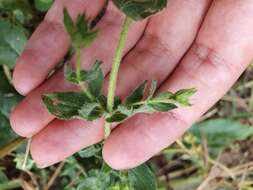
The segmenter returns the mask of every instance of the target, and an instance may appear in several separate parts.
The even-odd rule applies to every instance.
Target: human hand
[[[148,159],[172,143],[179,137],[206,111],[225,94],[251,61],[253,49],[253,37],[251,33],[253,26],[253,2],[249,0],[238,1],[230,0],[171,0],[167,8],[159,14],[147,20],[140,22],[134,22],[131,26],[124,57],[120,70],[117,88],[117,94],[122,97],[126,96],[138,84],[147,79],[156,79],[161,86],[160,91],[175,91],[179,89],[193,87],[198,90],[192,99],[193,106],[186,108],[181,108],[169,113],[139,114],[116,128],[105,142],[103,150],[103,157],[110,166],[116,169],[125,169],[135,167]],[[27,137],[33,136],[31,151],[33,158],[40,167],[45,167],[59,161],[81,149],[103,140],[103,121],[88,122],[79,120],[63,121],[56,119],[50,115],[41,100],[41,94],[54,91],[71,91],[74,87],[64,80],[63,72],[59,71],[51,78],[47,79],[48,73],[66,53],[70,42],[62,22],[62,12],[65,5],[74,17],[84,11],[93,18],[105,3],[101,0],[75,0],[71,1],[63,0],[56,0],[53,6],[46,16],[45,20],[38,28],[28,43],[15,68],[13,79],[13,84],[20,93],[28,96],[16,107],[11,116],[11,124],[13,128],[19,135]],[[105,76],[109,72],[122,18],[121,13],[110,4],[108,11],[97,26],[100,30],[97,40],[90,48],[82,50],[82,68],[89,68],[96,59],[104,60],[103,69]]]

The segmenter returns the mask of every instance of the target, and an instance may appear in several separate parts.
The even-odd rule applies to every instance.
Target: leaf
[[[133,19],[134,20],[141,20],[158,12],[164,8],[165,8],[167,4],[167,0],[113,0],[114,4],[123,12],[129,17]]]
[[[18,25],[19,26],[10,23],[6,21],[0,21],[0,65],[5,65],[9,67],[10,68],[14,68],[17,59],[23,50],[27,41],[27,35],[25,29]]]
[[[82,158],[89,158],[94,156],[101,151],[101,147],[100,147],[96,145],[92,145],[92,146],[86,148],[78,152],[79,156]]]
[[[89,100],[85,95],[84,93],[80,92],[56,92],[54,93],[50,93],[42,95],[42,99],[47,108],[49,112],[57,117],[57,118],[66,120],[79,117],[79,113],[78,111],[82,108],[85,103],[89,102]]]
[[[78,185],[77,190],[105,190],[109,189],[111,182],[111,176],[106,173],[102,172],[98,170],[93,171],[95,172],[90,172],[90,176],[81,181],[83,182],[82,183]]]
[[[106,121],[109,123],[118,122],[122,122],[123,121],[131,115],[129,115],[123,114],[123,113],[119,111],[115,111],[117,112],[114,112],[111,116],[106,118]]]
[[[34,0],[35,8],[40,11],[44,12],[48,10],[52,5],[53,4],[53,0]]]
[[[162,112],[167,112],[172,110],[178,107],[174,104],[172,103],[171,103],[155,102],[153,103],[148,103],[148,106],[152,107],[155,111]]]
[[[185,106],[191,106],[190,102],[189,101],[189,97],[190,97],[194,94],[196,93],[196,89],[194,88],[190,88],[192,89],[183,89],[176,92],[174,96],[174,99],[182,105]]]
[[[151,99],[154,95],[157,88],[157,81],[156,80],[152,80],[151,85],[149,91],[149,95],[147,99]]]
[[[101,92],[104,78],[102,70],[100,66],[102,63],[102,62],[97,60],[90,71],[88,73],[89,78],[88,81],[89,90],[94,97],[97,97],[101,95]]]
[[[24,153],[20,153],[18,154],[17,154],[14,160],[14,161],[16,164],[16,168],[21,169],[19,170],[23,170],[23,163],[25,158],[25,154]],[[26,168],[27,170],[31,170],[32,169],[34,165],[34,162],[29,156],[26,163]]]
[[[64,10],[64,24],[67,31],[71,37],[72,39],[74,35],[75,35],[76,31],[75,25],[67,9],[65,7]]]
[[[78,111],[79,116],[84,119],[90,121],[91,121],[95,120],[101,117],[103,113],[103,110],[101,108],[99,103],[95,102],[88,102],[84,104]]]
[[[234,141],[241,140],[243,140],[252,135],[253,135],[253,127],[246,125],[240,123],[240,122],[232,120],[226,119],[212,119],[194,125],[189,131],[191,133],[198,138],[200,144],[202,140],[202,138],[206,138],[209,150],[211,155],[215,157],[227,146],[231,145]]]
[[[155,176],[152,171],[151,171],[147,165],[144,164],[136,168],[132,169],[128,171],[128,176],[130,183],[135,190],[155,190],[157,189],[157,185]]]
[[[96,38],[97,36],[97,31],[91,31],[90,27],[90,23],[88,19],[84,16],[86,15],[79,15],[76,23],[73,21],[67,9],[65,7],[64,10],[64,23],[65,27],[69,34],[71,38],[72,44],[76,49],[78,49],[89,46]]]
[[[125,104],[128,105],[141,101],[144,95],[144,91],[147,83],[147,81],[145,81],[137,87],[132,93],[131,95],[126,98]]]
[[[4,172],[0,170],[0,184],[4,184],[4,183],[8,182],[8,179]]]

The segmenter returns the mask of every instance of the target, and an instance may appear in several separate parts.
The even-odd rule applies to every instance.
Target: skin
[[[103,156],[106,162],[114,169],[126,169],[134,167],[144,162],[178,139],[191,125],[224,95],[243,72],[252,59],[253,45],[253,4],[252,0],[171,0],[165,10],[151,18],[132,24],[124,54],[124,58],[120,70],[117,91],[118,96],[124,97],[145,79],[154,79],[158,80],[160,87],[159,91],[174,91],[184,88],[196,87],[198,91],[191,99],[193,106],[186,108],[180,108],[170,113],[140,114],[130,119],[122,125],[116,127],[109,138],[105,142],[103,150]],[[58,120],[48,113],[40,98],[41,93],[52,91],[69,91],[76,88],[63,80],[63,71],[58,71],[53,77],[47,79],[48,72],[65,54],[69,45],[69,38],[62,25],[62,10],[64,6],[68,7],[74,19],[78,13],[86,12],[91,18],[96,15],[104,3],[102,0],[56,0],[54,5],[48,13],[44,21],[34,33],[18,61],[14,72],[13,83],[17,90],[27,97],[16,107],[11,116],[11,126],[19,135],[27,137],[33,136],[31,151],[32,157],[40,167],[45,167],[60,161],[81,149],[98,142],[103,138],[103,120],[89,122],[77,120],[65,121]],[[111,3],[106,14],[96,27],[101,30],[98,39],[92,46],[82,51],[82,68],[89,68],[97,58],[104,60],[103,71],[107,77],[104,86],[105,94],[108,81],[108,75],[123,16]]]

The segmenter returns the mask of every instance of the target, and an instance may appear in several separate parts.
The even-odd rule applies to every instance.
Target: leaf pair
[[[147,81],[145,81],[138,87],[133,91],[131,95],[127,97],[124,103],[119,105],[110,116],[106,117],[106,121],[109,122],[122,122],[126,119],[138,113],[146,113],[163,112],[167,112],[172,110],[178,107],[177,104],[184,106],[190,106],[191,104],[189,102],[189,97],[193,95],[196,91],[195,89],[187,89],[181,90],[175,93],[167,92],[160,93],[158,96],[154,96],[154,94],[157,88],[157,83],[156,81],[152,81],[149,91],[148,97],[145,100],[144,95],[145,90],[147,87]]]
[[[89,46],[96,38],[97,36],[97,31],[91,31],[90,23],[88,19],[84,16],[86,15],[79,15],[75,24],[71,17],[66,8],[64,10],[64,21],[65,27],[71,38],[72,45],[76,48],[74,49],[78,49]]]

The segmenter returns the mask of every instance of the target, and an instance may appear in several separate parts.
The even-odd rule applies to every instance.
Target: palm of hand
[[[240,75],[250,61],[253,41],[250,32],[253,25],[252,17],[253,3],[248,0],[242,1],[220,0],[213,1],[209,0],[195,1],[171,0],[166,10],[148,20],[132,24],[124,54],[125,56],[119,74],[117,89],[117,94],[122,97],[126,96],[142,81],[148,79],[157,79],[161,86],[160,91],[168,90],[173,91],[184,88],[195,87],[199,90],[192,100],[193,106],[189,108],[179,109],[170,113],[140,114],[132,118],[125,123],[117,127],[104,145],[103,154],[105,161],[115,169],[124,169],[133,167],[145,161],[173,142],[180,136],[229,89],[234,82]],[[69,40],[62,23],[62,10],[65,5],[72,12],[74,17],[85,10],[89,15],[94,16],[104,4],[101,0],[91,1],[56,1],[43,22],[33,35],[18,62],[14,72],[13,83],[18,91],[27,96],[17,107],[12,114],[11,123],[14,130],[19,134],[27,137],[34,136],[32,141],[31,152],[38,165],[44,167],[59,161],[79,150],[100,141],[103,137],[103,121],[87,122],[78,120],[64,121],[58,120],[48,113],[41,100],[41,94],[45,92],[73,90],[73,86],[64,81],[63,71],[58,71],[51,79],[46,79],[48,73],[65,54],[69,45]],[[89,48],[84,50],[82,54],[82,68],[89,68],[96,58],[104,60],[103,71],[106,76],[109,72],[120,26],[122,15],[110,4],[109,9],[97,26],[100,30],[100,34],[96,42]],[[106,90],[108,78],[104,85]]]

